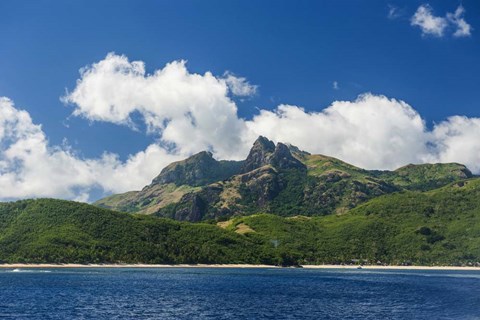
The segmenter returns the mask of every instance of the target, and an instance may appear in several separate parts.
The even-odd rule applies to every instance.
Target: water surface
[[[420,271],[316,269],[235,269],[201,268],[121,269],[108,268],[76,269],[43,269],[0,270],[0,318],[5,319],[480,319],[480,271]]]

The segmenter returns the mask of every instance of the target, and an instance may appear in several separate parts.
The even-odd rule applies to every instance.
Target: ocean
[[[262,319],[480,319],[480,271],[365,270],[321,269],[280,269],[164,268],[131,269],[115,268],[83,268],[79,269],[8,269],[0,270],[0,319]]]

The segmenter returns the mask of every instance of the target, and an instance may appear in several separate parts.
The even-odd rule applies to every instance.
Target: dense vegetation
[[[49,199],[39,199],[0,204],[0,260],[6,262],[105,263],[109,262],[142,263],[275,263],[273,256],[263,252],[262,245],[250,239],[208,224],[192,224],[146,216],[141,216],[115,212],[80,203]]]
[[[279,247],[299,258],[300,263],[312,264],[327,263],[349,263],[362,260],[366,263],[413,264],[427,265],[436,264],[474,264],[480,262],[480,179],[476,178],[452,184],[445,187],[427,192],[419,192],[405,191],[376,198],[342,215],[332,215],[324,217],[310,217],[300,216],[285,218],[273,215],[256,215],[233,219],[227,228],[231,230],[248,227],[247,237],[276,242]]]
[[[400,168],[394,171],[372,171],[373,175],[397,186],[410,190],[424,191],[438,188],[459,179],[470,178],[472,177],[472,173],[463,165],[455,163],[439,163],[435,164],[425,164],[415,165],[411,164]]]
[[[428,191],[402,191],[377,197],[343,214],[309,217],[301,215],[286,217],[270,214],[256,214],[220,222],[216,225],[204,223],[190,223],[155,217],[115,212],[85,204],[51,199],[29,200],[0,204],[0,260],[7,262],[99,263],[104,262],[173,263],[260,263],[289,265],[302,264],[345,263],[443,265],[459,265],[478,264],[480,260],[480,178],[473,178]],[[291,190],[292,200],[295,205],[295,190]]]

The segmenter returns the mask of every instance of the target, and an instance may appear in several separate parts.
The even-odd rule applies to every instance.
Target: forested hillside
[[[114,263],[258,263],[286,265],[337,263],[442,265],[478,265],[480,261],[480,179],[472,178],[427,191],[412,191],[406,190],[374,198],[347,212],[323,216],[304,216],[299,209],[297,215],[288,217],[270,214],[256,214],[234,218],[224,221],[211,220],[206,223],[180,222],[159,217],[116,212],[81,203],[48,199],[18,201],[0,204],[0,258],[3,262]]]

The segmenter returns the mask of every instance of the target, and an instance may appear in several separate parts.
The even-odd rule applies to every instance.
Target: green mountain
[[[147,186],[142,190],[108,197],[95,202],[97,206],[120,211],[153,215],[186,221],[223,220],[236,216],[243,216],[258,213],[269,213],[282,216],[342,214],[371,199],[384,195],[406,190],[415,191],[426,191],[443,186],[449,183],[473,177],[471,172],[462,164],[433,164],[411,165],[392,171],[364,170],[334,158],[321,155],[313,155],[282,143],[275,144],[266,138],[260,136],[255,142],[247,158],[243,161],[216,161],[209,152],[202,152],[182,161],[176,162],[168,166]]]

